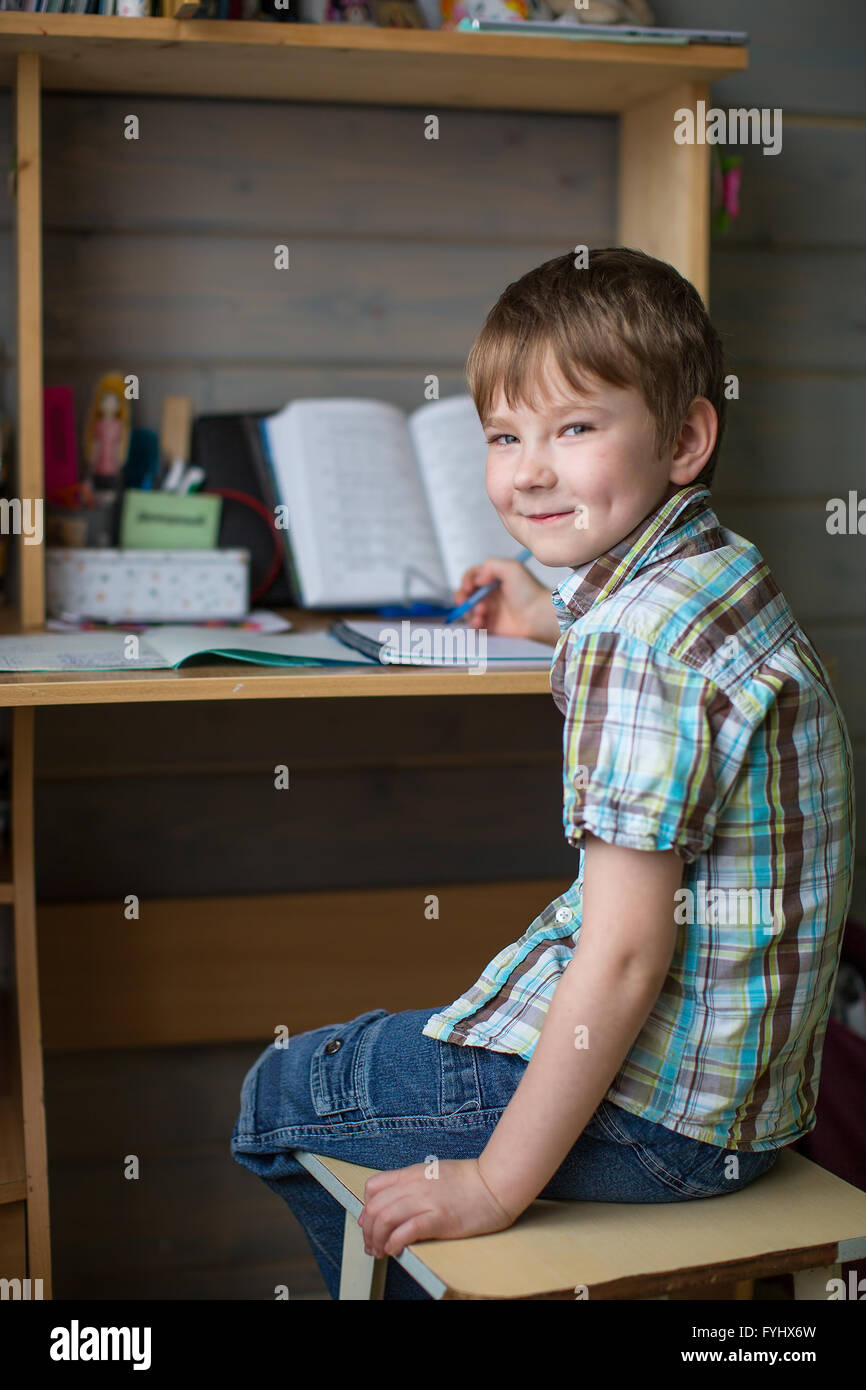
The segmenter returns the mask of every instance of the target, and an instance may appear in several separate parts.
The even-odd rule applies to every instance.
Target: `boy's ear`
[[[700,473],[713,453],[718,433],[718,418],[714,407],[707,398],[699,396],[692,402],[679,433],[671,462],[670,481],[682,486],[688,485]]]

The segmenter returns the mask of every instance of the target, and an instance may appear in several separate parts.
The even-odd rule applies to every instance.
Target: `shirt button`
[[[325,1054],[332,1054],[338,1051],[343,1046],[343,1041],[340,1037],[329,1041],[324,1048]]]
[[[573,916],[573,912],[571,908],[567,906],[562,906],[557,909],[555,916],[557,922],[561,924],[569,922]]]

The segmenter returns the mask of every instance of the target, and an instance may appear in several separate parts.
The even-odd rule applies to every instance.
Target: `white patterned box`
[[[158,550],[46,547],[46,606],[49,616],[72,615],[109,621],[193,622],[209,619],[240,619],[248,613],[250,552],[245,549],[189,550]]]

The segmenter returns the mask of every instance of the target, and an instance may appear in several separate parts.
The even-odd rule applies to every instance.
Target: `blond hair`
[[[656,453],[673,449],[691,403],[699,395],[711,401],[719,421],[714,451],[694,482],[709,485],[715,469],[725,424],[725,373],[723,345],[694,286],[669,264],[631,248],[615,247],[589,251],[587,268],[577,268],[572,251],[547,261],[508,285],[492,308],[469,353],[465,374],[482,424],[492,412],[500,386],[511,409],[521,402],[536,409],[535,391],[542,381],[542,364],[548,349],[571,387],[580,393],[588,387],[587,373],[614,385],[639,389],[655,422]]]

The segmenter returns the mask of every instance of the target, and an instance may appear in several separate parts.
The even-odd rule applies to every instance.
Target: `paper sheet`
[[[444,596],[447,584],[404,414],[394,406],[360,399],[299,400],[264,423],[278,495],[287,505],[290,541],[302,578],[304,604],[360,607]]]

